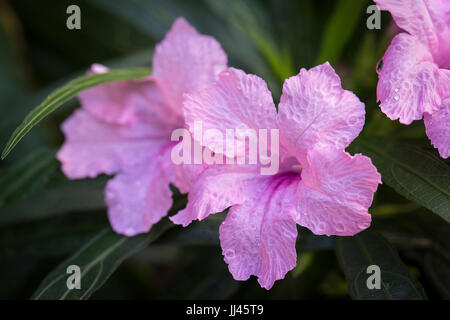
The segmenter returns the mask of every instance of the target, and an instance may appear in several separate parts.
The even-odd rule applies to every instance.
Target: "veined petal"
[[[83,109],[77,109],[62,125],[66,140],[56,157],[62,162],[62,170],[69,178],[74,179],[90,177],[92,178],[100,174],[112,174],[124,169],[147,162],[154,152],[165,143],[170,135],[166,128],[150,126],[147,122],[138,122],[132,125],[115,125],[102,122]]]
[[[121,81],[104,84],[86,90],[78,94],[82,107],[93,115],[98,119],[107,123],[123,125],[128,124],[133,124],[138,121],[145,121],[153,122],[157,119],[160,122],[174,125],[182,123],[171,111],[165,103],[164,96],[157,80],[153,77],[148,77],[144,79],[128,81]],[[90,73],[103,73],[108,71],[107,67],[95,63],[91,68]]]
[[[381,10],[389,10],[398,26],[419,40],[423,44],[427,46],[434,57],[435,62],[441,67],[446,68],[450,68],[450,2],[446,0],[374,0]]]
[[[153,60],[153,74],[161,83],[164,88],[165,95],[176,115],[183,116],[182,103],[183,94],[190,93],[205,87],[215,81],[217,74],[227,67],[227,57],[219,43],[213,37],[200,34],[182,18],[178,18],[162,42],[156,46],[155,54]]]
[[[369,158],[359,154],[352,156],[344,151],[321,146],[319,146],[308,153],[307,160],[302,171],[302,179],[297,191],[297,206],[296,217],[297,223],[308,228],[316,234],[337,235],[347,236],[356,234],[370,226],[371,217],[368,211],[373,199],[373,195],[381,181],[381,177]]]
[[[253,192],[247,193],[246,201],[242,204],[233,206],[228,213],[227,217],[220,227],[220,241],[225,261],[229,266],[230,271],[236,280],[246,280],[252,275],[256,275],[261,286],[266,289],[270,289],[276,280],[284,278],[285,274],[296,266],[296,253],[295,244],[297,236],[296,224],[293,218],[293,200],[299,179],[299,175],[276,175],[260,181]]]
[[[432,113],[439,109],[441,102],[441,98],[439,93],[440,79],[441,75],[438,66],[433,62],[433,58],[427,47],[421,43],[414,37],[405,33],[401,33],[393,39],[382,60],[382,67],[379,73],[379,80],[377,88],[377,95],[381,109],[390,119],[394,120],[398,119],[402,124],[409,124],[414,120],[422,119],[424,113]]]
[[[226,129],[267,129],[276,128],[275,118],[276,116],[276,109],[270,92],[265,81],[255,75],[249,75],[240,70],[232,68],[229,68],[219,75],[219,80],[212,85],[191,95],[187,95],[184,104],[184,111],[186,124],[192,133],[194,130],[195,121],[201,121],[203,130],[214,129],[219,130],[224,137],[226,137]],[[214,144],[213,140],[204,139],[201,144],[206,147],[210,147]],[[235,155],[224,151],[227,156],[233,157]],[[234,144],[235,137],[231,138]]]
[[[113,179],[108,182],[105,191],[105,196],[108,207],[108,214],[111,225],[115,232],[128,236],[133,236],[137,234],[148,232],[152,225],[156,224],[161,218],[167,215],[172,203],[171,193],[169,185],[174,179],[173,173],[170,163],[170,151],[171,143],[159,149],[157,153],[147,162],[137,166],[130,167],[116,175]]]
[[[216,166],[205,167],[201,173],[196,177],[188,196],[188,203],[186,208],[170,218],[175,224],[179,224],[186,226],[195,220],[202,220],[211,214],[222,212],[229,207],[233,205],[243,203],[249,190],[255,187],[258,181],[262,179],[256,167],[245,166],[215,165]],[[189,171],[189,166],[200,167],[197,165],[185,165],[184,168]]]
[[[432,114],[425,114],[424,119],[426,130],[427,135],[431,141],[434,146],[438,149],[441,157],[444,158],[448,158],[450,154],[450,98],[447,98],[443,103],[440,109]]]
[[[280,129],[281,142],[294,153],[304,157],[317,143],[324,143],[337,148],[344,148],[350,144],[352,140],[358,136],[364,124],[365,118],[364,104],[351,92],[342,88],[340,79],[328,62],[308,70],[302,69],[299,74],[286,80],[284,85],[278,112],[278,125]]]

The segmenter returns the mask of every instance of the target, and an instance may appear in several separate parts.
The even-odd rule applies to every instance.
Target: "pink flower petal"
[[[254,190],[247,190],[244,204],[232,206],[225,220],[220,227],[220,238],[223,255],[235,280],[246,280],[252,275],[256,275],[261,286],[266,289],[270,289],[276,280],[284,278],[285,274],[296,266],[296,252],[295,245],[297,234],[296,224],[293,218],[293,210],[291,206],[299,178],[299,175],[277,175],[261,180],[258,184],[253,186]]]
[[[258,180],[262,179],[256,167],[242,166],[217,165],[209,167],[196,177],[193,186],[188,195],[188,203],[186,208],[170,218],[174,223],[183,225],[184,227],[188,225],[194,220],[202,220],[211,214],[222,212],[229,207],[233,205],[242,203],[245,199],[247,188],[253,188],[253,186]],[[199,167],[194,165],[186,165],[185,168],[192,166]]]
[[[144,164],[128,168],[109,181],[106,187],[105,191],[108,208],[108,214],[111,225],[115,232],[129,236],[133,236],[137,234],[148,232],[153,224],[156,224],[162,217],[166,216],[172,204],[171,193],[169,185],[174,179],[170,166],[170,152],[166,152],[169,148],[167,144],[155,155]]]
[[[316,234],[337,235],[347,236],[356,234],[370,226],[371,217],[368,211],[373,199],[373,195],[381,181],[381,177],[371,162],[370,158],[360,155],[351,156],[346,152],[322,146],[318,146],[308,153],[307,160],[302,171],[302,179],[297,192],[297,223],[308,228]]]
[[[377,95],[382,110],[390,119],[394,120],[398,119],[402,124],[409,124],[414,120],[420,120],[425,112],[432,113],[438,109],[441,103],[441,99],[439,95],[439,84],[440,72],[437,66],[433,61],[432,56],[427,47],[420,43],[416,38],[405,33],[401,33],[394,38],[382,60],[382,67],[379,73],[379,80],[377,88]]]
[[[195,121],[202,121],[203,132],[209,129],[215,129],[220,131],[225,138],[226,136],[226,129],[253,129],[276,128],[275,118],[276,116],[276,109],[270,92],[265,81],[254,75],[249,75],[240,70],[232,68],[229,68],[219,75],[219,80],[214,84],[191,95],[187,95],[184,104],[185,122],[192,133]],[[202,140],[202,145],[210,148],[214,141]],[[227,156],[233,157],[235,155],[224,151]]]
[[[70,179],[92,177],[102,173],[117,174],[106,186],[106,201],[108,205],[111,224],[116,232],[130,236],[147,231],[167,213],[171,204],[169,183],[182,183],[182,189],[187,193],[197,172],[184,173],[181,166],[174,166],[169,153],[176,144],[170,141],[171,131],[184,126],[182,107],[182,96],[211,84],[216,79],[216,75],[227,66],[227,58],[219,44],[212,37],[200,35],[184,19],[178,19],[162,43],[157,46],[154,58],[154,75],[141,80],[116,82],[98,86],[83,92],[79,95],[82,107],[63,123],[62,129],[66,137],[66,141],[57,156],[62,163],[63,170]],[[101,65],[93,65],[91,73],[108,72],[107,68]]]
[[[102,122],[83,109],[79,109],[63,123],[62,127],[66,140],[56,157],[62,162],[62,170],[69,178],[74,179],[89,177],[93,178],[99,174],[111,174],[116,173],[120,170],[147,162],[152,155],[153,149],[159,149],[168,139],[169,135],[167,128],[151,126],[146,122],[138,122],[132,125],[119,126]]]
[[[149,77],[141,80],[113,82],[97,86],[81,92],[78,96],[80,100],[82,107],[100,120],[113,124],[133,124],[139,120],[159,118],[159,121],[163,121],[169,124],[182,124],[181,119],[177,119],[175,115],[171,114],[170,110],[166,105],[157,80],[153,78]],[[91,73],[103,73],[108,71],[108,68],[98,64],[94,64],[91,69]]]
[[[435,62],[441,67],[446,68],[450,67],[450,31],[450,2],[447,0],[405,0],[401,1],[395,0],[375,0],[380,9],[389,10],[398,26],[418,39],[423,44],[427,46],[434,57]]]
[[[434,146],[438,149],[441,157],[444,158],[448,158],[450,154],[450,98],[447,98],[443,103],[441,108],[433,114],[425,114],[424,119],[426,130],[427,135],[431,141]]]
[[[218,73],[227,67],[227,57],[219,43],[212,37],[200,34],[182,18],[178,18],[175,22],[163,41],[157,45],[153,61],[153,73],[154,77],[160,80],[164,88],[165,94],[174,112],[181,116],[183,115],[182,106],[182,98],[183,94],[192,92],[205,87],[215,81]]]
[[[340,148],[346,147],[359,134],[363,127],[365,114],[364,105],[352,92],[342,89],[340,79],[328,62],[308,70],[302,69],[299,74],[286,80],[283,87],[283,92],[278,112],[278,123],[280,130],[281,142],[287,146],[293,153],[303,156],[318,143],[325,143]]]

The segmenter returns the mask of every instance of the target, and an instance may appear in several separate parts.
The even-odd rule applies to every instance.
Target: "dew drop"
[[[367,229],[370,225],[370,223],[368,222],[361,222],[363,223],[359,223],[358,226],[361,230]]]
[[[225,257],[229,259],[231,259],[235,257],[235,251],[233,249],[229,249],[225,251]]]
[[[320,222],[317,227],[318,227],[318,230],[319,232],[323,232],[325,228],[325,224],[322,222]]]
[[[382,59],[380,60],[379,61],[376,66],[376,69],[377,73],[380,73],[382,70],[384,63]]]
[[[357,117],[353,116],[348,119],[348,123],[349,125],[353,125],[357,123],[358,119]]]

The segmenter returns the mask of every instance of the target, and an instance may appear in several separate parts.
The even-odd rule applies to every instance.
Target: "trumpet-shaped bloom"
[[[212,37],[201,35],[183,19],[178,18],[163,41],[157,46],[153,60],[153,75],[142,80],[117,82],[98,86],[82,92],[79,96],[82,107],[63,123],[62,128],[66,139],[63,146],[57,155],[62,164],[62,170],[71,179],[94,177],[100,174],[116,175],[106,185],[105,195],[110,223],[116,232],[129,236],[148,231],[153,225],[166,215],[171,205],[171,193],[168,184],[176,182],[176,169],[170,158],[170,152],[174,145],[170,138],[172,130],[185,126],[181,100],[183,95],[207,86],[216,80],[217,74],[227,66],[227,58],[219,43]],[[95,64],[90,71],[96,73],[106,72],[108,68]]]
[[[364,104],[352,93],[343,89],[339,78],[331,66],[327,63],[309,70],[302,69],[299,74],[285,81],[278,113],[266,84],[261,78],[230,67],[221,73],[217,82],[207,88],[187,95],[183,105],[187,127],[191,128],[195,120],[202,120],[204,127],[218,129],[225,137],[227,129],[239,128],[264,129],[279,129],[280,170],[274,175],[260,175],[259,165],[214,165],[196,169],[195,182],[190,190],[188,206],[170,219],[174,222],[185,226],[197,219],[201,220],[213,213],[220,212],[231,207],[226,218],[220,227],[220,240],[224,258],[235,280],[246,280],[252,275],[256,275],[261,286],[268,289],[296,265],[296,252],[297,224],[307,227],[316,234],[352,236],[370,226],[371,217],[368,211],[381,177],[368,157],[359,154],[352,156],[344,150],[360,132],[363,126],[365,115]],[[205,148],[212,147],[202,139],[201,143]]]
[[[408,0],[404,1],[390,0],[374,0],[380,9],[390,11],[397,25],[405,31],[395,36],[377,68],[379,79],[377,90],[377,95],[381,109],[391,120],[399,119],[402,124],[409,124],[414,120],[425,119],[426,132],[432,143],[436,147],[443,158],[447,158],[450,153],[450,131],[448,117],[449,112],[450,82],[450,1],[444,0]]]

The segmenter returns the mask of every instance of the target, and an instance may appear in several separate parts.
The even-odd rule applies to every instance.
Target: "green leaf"
[[[322,41],[322,46],[317,63],[322,63],[328,60],[331,64],[335,64],[339,59],[346,45],[350,39],[359,21],[361,14],[364,13],[364,9],[367,5],[366,1],[343,0],[339,0],[331,18],[329,20],[326,27]]]
[[[91,294],[100,288],[123,261],[138,251],[144,248],[154,241],[173,225],[166,217],[164,220],[153,226],[149,233],[133,237],[126,237],[117,234],[108,227],[104,229],[100,232],[71,257],[62,263],[44,279],[31,298],[36,300],[57,299],[61,300],[70,299],[75,299],[80,300],[89,298]],[[76,265],[80,267],[81,273],[81,288],[77,289],[69,290],[66,283],[69,276],[66,268],[71,265]]]
[[[440,216],[448,222],[450,222],[450,168],[443,160],[431,153],[421,148],[407,144],[394,141],[386,141],[386,139],[377,137],[360,137],[353,143],[349,149],[353,153],[361,153],[370,157],[380,173],[381,173],[383,182],[395,189],[400,194],[406,198],[419,204],[429,209]]]
[[[15,98],[19,97],[24,94],[25,81],[23,72],[24,70],[23,51],[18,49],[22,46],[20,37],[18,36],[17,27],[14,20],[14,13],[9,4],[5,2],[0,2],[0,71],[1,69],[0,78],[0,110],[6,110],[5,105],[7,105]]]
[[[23,197],[26,192],[30,190],[35,186],[43,182],[51,173],[55,172],[58,167],[58,163],[55,158],[55,151],[51,149],[39,149],[28,154],[25,158],[18,161],[1,171],[2,173],[0,177],[0,207],[2,206],[12,198]]]
[[[214,13],[223,18],[232,26],[247,36],[249,40],[253,43],[272,70],[278,77],[280,81],[284,81],[288,77],[292,76],[296,71],[293,66],[291,56],[289,51],[283,51],[278,45],[280,41],[279,37],[275,37],[273,30],[272,21],[262,5],[255,1],[238,1],[236,0],[224,2],[211,0],[207,0],[206,3],[212,9]]]
[[[56,217],[71,212],[79,212],[101,210],[106,208],[104,201],[104,188],[106,183],[106,179],[96,178],[98,179],[80,180],[65,180],[59,183],[55,183],[51,182],[43,188],[18,201],[12,203],[0,208],[0,226],[39,220],[51,217]]]
[[[403,263],[397,253],[384,238],[372,231],[367,230],[352,237],[339,237],[336,241],[336,252],[341,266],[345,273],[348,285],[350,295],[353,299],[364,300],[395,300],[399,299],[418,300],[426,299],[425,293],[422,287],[418,281],[412,277],[407,268]],[[372,265],[379,266],[381,273],[381,289],[368,289],[367,282],[373,272],[367,273],[367,268]]]
[[[76,212],[69,214],[36,221],[31,223],[27,222],[4,226],[0,226],[0,261],[16,261],[21,258],[36,259],[53,256],[57,257],[66,256],[76,251],[87,241],[103,229],[109,225],[105,212],[91,212]]]
[[[223,47],[229,58],[230,65],[243,68],[247,71],[258,75],[265,79],[275,96],[281,91],[279,80],[276,74],[281,73],[292,75],[291,62],[290,51],[286,51],[284,47],[277,47],[280,43],[284,44],[274,32],[271,17],[268,16],[266,7],[262,4],[253,0],[244,2],[240,1],[193,1],[175,0],[171,1],[123,0],[110,1],[106,0],[89,0],[88,3],[96,7],[109,12],[125,20],[137,30],[144,33],[155,42],[160,42],[171,26],[176,17],[184,17],[202,33],[214,36]]]
[[[430,279],[437,291],[441,294],[442,298],[446,300],[450,299],[450,262],[449,253],[444,251],[445,258],[431,251],[429,251],[425,254],[425,258],[423,262],[425,272]]]
[[[19,127],[14,131],[2,153],[2,159],[4,159],[23,137],[37,124],[44,118],[59,107],[81,92],[89,88],[102,84],[110,82],[137,79],[149,75],[150,70],[146,68],[134,68],[132,69],[124,69],[112,70],[106,73],[100,74],[91,74],[82,76],[69,82],[69,83],[53,92],[38,106],[29,113]]]

